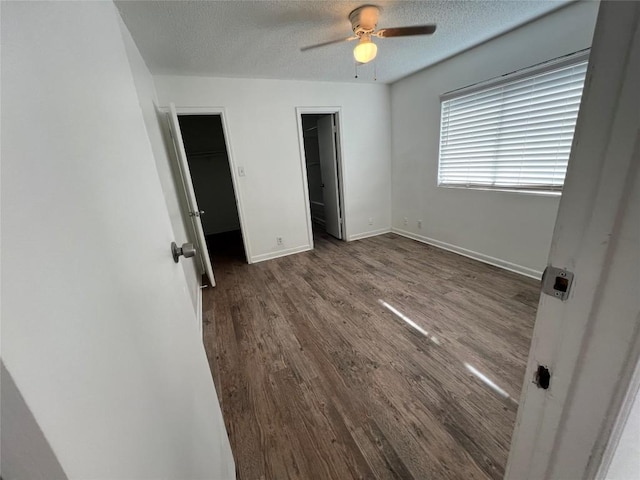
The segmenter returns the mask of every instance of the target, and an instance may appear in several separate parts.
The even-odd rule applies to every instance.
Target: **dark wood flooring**
[[[539,286],[536,281],[392,234],[346,243],[319,233],[313,251],[251,265],[238,258],[213,256],[217,287],[204,290],[205,343],[240,479],[349,479],[353,478],[446,479],[499,479],[503,478],[537,305]]]

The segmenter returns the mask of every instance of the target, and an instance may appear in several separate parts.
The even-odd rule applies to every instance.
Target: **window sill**
[[[457,190],[471,190],[493,192],[510,193],[556,198],[562,196],[562,191],[551,191],[535,190],[502,188],[498,188],[475,186],[467,186],[459,185],[461,186],[449,185],[436,185],[440,188],[443,188]]]

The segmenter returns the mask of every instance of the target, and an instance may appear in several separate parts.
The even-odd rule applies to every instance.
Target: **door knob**
[[[179,248],[176,243],[172,241],[171,245],[172,255],[175,263],[179,263],[179,258],[181,255],[187,258],[193,257],[196,253],[196,249],[193,244],[189,243],[185,243]]]

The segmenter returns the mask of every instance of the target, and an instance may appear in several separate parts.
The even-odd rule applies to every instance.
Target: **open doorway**
[[[300,119],[303,142],[307,184],[309,195],[309,204],[311,223],[314,236],[326,233],[338,239],[345,239],[342,194],[342,183],[340,163],[338,124],[337,113],[300,113]]]
[[[215,265],[220,260],[233,260],[245,263],[246,258],[237,201],[237,197],[234,187],[221,115],[210,115],[178,115],[180,129],[197,204],[211,263]]]

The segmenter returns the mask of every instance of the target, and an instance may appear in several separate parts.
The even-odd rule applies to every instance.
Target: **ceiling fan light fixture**
[[[353,54],[356,61],[362,64],[367,63],[371,61],[376,57],[377,53],[377,45],[371,41],[370,36],[363,36],[360,40],[358,44],[354,49]]]

